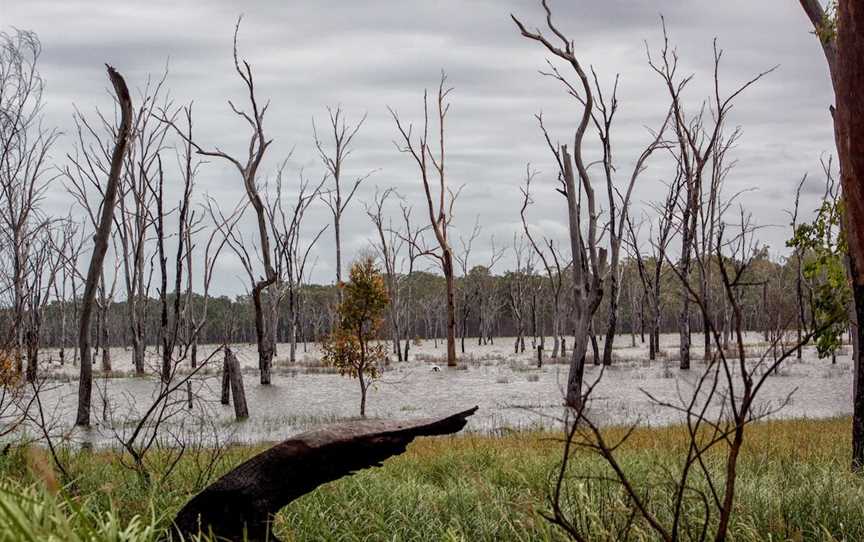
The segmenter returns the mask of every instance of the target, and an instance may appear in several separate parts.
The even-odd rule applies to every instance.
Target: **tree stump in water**
[[[270,531],[273,515],[290,502],[324,484],[368,467],[379,466],[386,458],[403,453],[410,442],[416,437],[452,434],[461,430],[467,424],[467,418],[477,411],[476,407],[444,418],[421,419],[404,421],[384,420],[360,421],[334,425],[301,434],[285,441],[253,457],[226,474],[194,497],[180,510],[174,521],[174,532],[188,538],[197,534],[211,532],[220,539],[245,540],[252,541],[277,540]]]
[[[249,417],[241,368],[238,360],[230,348],[226,348],[225,353],[225,364],[228,370],[227,373],[229,378],[231,395],[233,396],[235,415],[236,420],[245,419]]]

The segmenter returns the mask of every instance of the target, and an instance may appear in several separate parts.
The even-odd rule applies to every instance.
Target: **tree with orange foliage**
[[[380,337],[384,321],[384,312],[389,302],[386,285],[384,278],[371,257],[366,257],[354,263],[350,269],[349,282],[338,285],[342,290],[342,300],[337,309],[339,319],[337,327],[323,343],[324,363],[336,367],[341,375],[359,379],[361,393],[360,412],[361,417],[365,417],[366,396],[368,388],[374,380],[380,377],[379,364],[387,357],[387,346],[382,343],[371,344]]]

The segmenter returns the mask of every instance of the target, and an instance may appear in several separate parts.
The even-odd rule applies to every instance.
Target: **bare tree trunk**
[[[106,302],[99,312],[100,318],[100,324],[99,328],[102,335],[101,340],[102,349],[101,356],[101,368],[103,373],[110,373],[112,368],[109,339],[110,335],[108,328],[108,319],[107,315],[108,311],[108,303]]]
[[[230,405],[230,368],[228,360],[227,350],[225,356],[224,356],[222,372],[221,388],[220,403],[223,405]]]
[[[131,338],[132,346],[132,354],[135,371],[137,375],[143,375],[144,371],[145,351],[145,346],[143,337],[134,332]]]
[[[630,325],[631,347],[636,348],[636,334],[637,312],[641,315],[641,311],[637,307],[637,298],[632,284],[630,290],[631,298]],[[644,343],[644,332],[643,334],[642,340]]]
[[[592,320],[590,325],[589,332],[589,337],[592,350],[592,361],[594,365],[600,365],[601,362],[597,336],[594,325]]]
[[[260,379],[262,385],[269,385],[273,351],[273,342],[272,330],[267,329],[263,311],[262,296],[267,288],[275,282],[278,278],[272,262],[273,257],[268,230],[269,223],[268,216],[259,192],[257,171],[272,140],[265,137],[263,126],[263,122],[269,103],[259,108],[250,62],[240,60],[237,45],[240,20],[238,19],[234,34],[233,58],[235,71],[243,81],[248,94],[250,113],[239,110],[231,104],[232,110],[250,126],[251,132],[247,155],[242,161],[216,148],[212,150],[206,150],[192,140],[191,136],[177,130],[181,137],[201,155],[221,158],[233,164],[237,169],[242,179],[247,198],[255,213],[259,244],[258,248],[265,275],[257,280],[251,274],[256,333],[258,344]]]
[[[103,205],[98,229],[94,238],[94,247],[87,275],[82,302],[79,329],[79,348],[81,361],[76,420],[76,425],[90,425],[90,419],[92,388],[92,366],[90,342],[90,322],[95,298],[97,282],[101,272],[108,245],[123,159],[126,151],[132,119],[132,103],[127,86],[121,75],[109,66],[108,73],[121,108],[121,121],[112,155],[110,174],[105,188]]]
[[[708,261],[704,264],[707,269],[700,269],[700,294],[703,306],[700,309],[702,316],[703,354],[703,361],[708,362],[711,358],[711,347],[712,343],[710,329],[711,316],[710,309],[712,305],[710,298],[709,291],[710,273],[711,257],[702,257]],[[709,205],[714,205],[714,202],[709,202]]]
[[[446,100],[452,88],[445,88],[446,76],[442,71],[436,100],[438,123],[438,155],[435,159],[428,137],[429,116],[427,95],[424,91],[424,126],[423,135],[416,142],[413,138],[411,128],[403,125],[394,110],[390,110],[404,144],[399,147],[401,151],[410,154],[417,165],[420,172],[426,200],[430,224],[438,244],[438,252],[433,253],[421,248],[419,252],[425,253],[438,259],[446,279],[447,315],[447,367],[457,367],[456,344],[456,319],[454,270],[452,249],[448,239],[448,232],[455,202],[458,193],[447,188],[445,170],[445,119],[450,107]],[[431,185],[433,174],[438,178],[438,197],[434,198]],[[430,171],[430,162],[434,172]]]
[[[603,351],[603,365],[608,366],[612,364],[612,350],[617,329],[618,297],[619,286],[618,281],[617,270],[610,271],[609,282],[609,311],[607,323],[607,328]],[[595,356],[595,364],[598,363]],[[595,344],[597,339],[594,339]]]
[[[296,294],[292,285],[288,295],[289,311],[289,361],[292,363],[296,362],[297,328],[297,319],[296,310],[297,310],[295,298]]]
[[[690,370],[690,352],[691,340],[690,317],[690,296],[686,284],[681,284],[679,291],[679,297],[681,301],[681,307],[678,319],[679,343],[679,369],[684,370]],[[690,225],[691,219],[695,222],[696,210],[690,205],[693,198],[690,194],[692,188],[688,186],[687,202],[682,220],[683,227],[682,244],[682,251],[679,274],[682,281],[689,281],[691,258],[693,230]]]
[[[456,319],[455,296],[455,283],[452,257],[452,253],[448,246],[443,251],[443,268],[446,280],[447,314],[447,363],[448,367],[457,367],[456,341]]]
[[[262,296],[263,287],[262,289],[258,283],[253,289],[253,303],[255,315],[256,340],[258,349],[259,359],[260,383],[263,385],[271,385],[271,373],[273,354],[272,342],[273,338],[272,331],[268,332],[265,319]]]
[[[225,356],[229,376],[231,391],[234,401],[235,419],[240,420],[248,418],[249,414],[246,399],[241,368],[239,362],[231,349],[226,347]]]
[[[26,340],[27,346],[27,356],[26,377],[27,383],[35,383],[37,379],[38,367],[38,354],[39,350],[38,345],[38,339],[35,333],[29,332]]]
[[[553,324],[553,346],[552,359],[556,359],[559,357],[560,341],[557,319]]]

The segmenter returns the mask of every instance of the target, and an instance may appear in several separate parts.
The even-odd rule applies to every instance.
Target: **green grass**
[[[368,470],[322,487],[285,508],[276,519],[276,533],[284,540],[563,540],[563,534],[543,519],[551,477],[560,458],[560,445],[551,434],[518,433],[494,437],[474,435],[418,440],[403,455],[386,462],[384,468]],[[155,540],[188,496],[201,488],[201,464],[189,455],[166,480],[146,483],[121,465],[115,452],[65,453],[64,458],[72,480],[57,480],[43,453],[14,447],[0,459],[0,540],[47,540],[50,532],[56,540]],[[731,531],[733,540],[864,540],[864,477],[849,473],[850,419],[816,421],[798,420],[761,423],[750,427],[739,470],[736,511]],[[621,460],[641,487],[652,487],[651,509],[665,521],[670,517],[667,480],[664,469],[675,471],[686,442],[682,428],[638,429],[621,453]],[[615,540],[615,530],[626,517],[626,503],[618,487],[598,482],[583,483],[573,480],[568,495],[571,510],[579,510],[580,523],[590,529],[592,540]],[[580,452],[573,460],[573,474],[603,474],[605,469],[598,459]],[[230,449],[217,465],[217,476],[261,448],[238,447]],[[637,523],[630,534],[632,540],[655,540],[644,524]],[[720,456],[711,457],[712,468],[720,469]]]

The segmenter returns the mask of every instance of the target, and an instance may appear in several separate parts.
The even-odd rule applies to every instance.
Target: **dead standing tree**
[[[609,218],[606,228],[609,236],[609,254],[608,289],[609,309],[603,353],[603,365],[611,365],[613,344],[617,329],[618,309],[620,293],[620,264],[621,246],[626,234],[625,227],[629,214],[630,200],[638,177],[646,169],[648,160],[656,150],[668,146],[663,138],[671,113],[666,118],[653,140],[642,152],[637,159],[623,192],[618,190],[614,177],[613,154],[611,140],[611,129],[618,104],[617,97],[617,77],[609,105],[605,103],[595,73],[594,76],[598,99],[596,108],[597,114],[592,114],[592,119],[596,128],[603,152],[602,164],[607,192],[607,200]]]
[[[288,322],[289,362],[296,362],[296,347],[299,323],[300,301],[299,297],[310,253],[328,227],[322,227],[304,246],[302,234],[302,224],[306,211],[314,200],[319,195],[326,178],[312,188],[300,171],[300,181],[294,205],[290,206],[283,195],[284,187],[283,175],[285,166],[284,161],[277,174],[275,190],[275,196],[266,195],[268,216],[274,238],[276,267],[279,277],[279,284],[283,286],[278,292],[288,298]],[[278,310],[278,300],[274,300],[272,308]],[[273,317],[273,329],[277,320]]]
[[[472,290],[469,277],[471,269],[470,264],[471,254],[474,242],[479,236],[481,229],[478,216],[470,234],[467,239],[461,235],[459,236],[460,250],[454,254],[460,273],[460,279],[457,283],[456,289],[458,317],[457,323],[459,332],[461,353],[465,354],[466,349],[465,345],[467,332],[468,322],[472,307],[476,302],[476,291]]]
[[[47,221],[40,226],[31,242],[32,254],[27,258],[25,273],[25,301],[24,321],[19,323],[25,330],[24,336],[27,355],[26,380],[33,385],[37,383],[39,355],[42,344],[42,332],[45,310],[51,298],[51,290],[55,285],[64,262],[64,254],[68,252],[67,246],[74,242],[75,231],[66,226],[65,221]]]
[[[729,539],[737,506],[739,460],[743,452],[748,426],[775,413],[791,401],[791,393],[779,401],[759,401],[760,392],[781,364],[793,355],[798,345],[787,346],[779,342],[780,333],[758,359],[748,357],[744,344],[744,314],[737,291],[758,251],[753,239],[753,227],[742,213],[740,232],[726,238],[721,224],[716,233],[710,254],[696,253],[695,264],[700,267],[710,263],[704,258],[720,261],[719,272],[723,294],[732,309],[732,327],[735,344],[731,349],[724,348],[720,329],[702,301],[699,287],[691,284],[670,260],[669,266],[683,283],[700,311],[705,311],[716,353],[694,380],[692,394],[679,393],[677,398],[669,400],[646,392],[647,399],[655,406],[677,413],[683,421],[687,440],[675,469],[659,468],[656,474],[668,482],[663,484],[647,482],[644,475],[637,476],[621,457],[629,448],[635,426],[628,428],[620,438],[612,437],[584,408],[603,373],[586,389],[580,408],[570,410],[567,417],[562,460],[550,493],[551,511],[543,515],[577,541],[593,540],[600,530],[614,540],[631,540],[636,528],[666,542],[685,540],[722,541]],[[599,519],[587,519],[568,496],[576,484],[589,486],[599,494],[619,495],[627,513],[602,515]],[[586,453],[594,455],[602,462],[599,468],[593,464],[588,473],[572,460]],[[652,503],[661,501],[670,503],[668,515],[658,515]],[[787,331],[795,316],[789,313],[782,326]],[[806,340],[814,336],[812,330],[802,338]]]
[[[385,225],[384,206],[390,195],[399,196],[395,189],[391,188],[379,192],[377,188],[372,204],[366,204],[366,212],[376,229],[378,239],[372,243],[384,265],[384,272],[389,302],[387,308],[391,339],[393,343],[393,351],[397,356],[398,361],[404,361],[401,346],[402,331],[399,311],[400,305],[399,271],[396,266],[400,254],[406,242],[396,233],[392,226],[392,221]]]
[[[412,224],[411,217],[412,208],[400,203],[404,231],[389,229],[389,235],[399,237],[405,241],[406,255],[402,260],[401,275],[396,285],[397,299],[390,302],[396,306],[396,317],[404,339],[404,348],[401,359],[408,362],[409,353],[411,344],[412,316],[416,307],[414,300],[414,282],[410,280],[414,271],[416,261],[421,255],[418,249],[421,237],[429,227],[417,227]]]
[[[515,16],[511,16],[523,36],[541,44],[551,53],[568,64],[580,79],[581,91],[577,92],[574,86],[566,84],[582,106],[581,118],[573,136],[573,155],[566,145],[554,145],[542,122],[542,117],[537,115],[547,143],[556,160],[558,168],[558,178],[562,185],[560,191],[567,198],[568,221],[572,258],[573,288],[575,301],[573,309],[574,325],[574,343],[565,396],[567,405],[577,409],[581,403],[585,356],[590,337],[593,317],[600,304],[603,294],[603,276],[606,265],[607,251],[599,246],[598,211],[596,197],[583,156],[583,142],[594,108],[594,93],[588,77],[574,51],[574,43],[565,37],[552,22],[551,11],[546,0],[542,0],[547,26],[560,42],[558,46],[549,41],[540,30],[530,32]],[[582,233],[582,205],[587,205],[587,236]]]
[[[680,167],[663,203],[653,205],[656,216],[656,231],[652,222],[649,226],[649,243],[651,251],[647,259],[643,253],[637,230],[633,226],[631,218],[627,217],[628,238],[649,307],[649,360],[655,360],[660,349],[659,345],[663,302],[662,292],[663,278],[663,268],[673,232],[676,204],[680,195],[682,176]]]
[[[60,268],[53,285],[54,297],[59,307],[59,335],[57,339],[59,346],[59,361],[61,365],[65,364],[66,356],[69,297],[73,308],[73,321],[76,320],[79,295],[78,279],[82,277],[78,267],[78,261],[85,244],[83,240],[83,234],[84,228],[74,221],[70,215],[63,220],[64,239],[68,237],[71,242],[64,242],[59,248]],[[77,359],[77,355],[73,355],[73,361]],[[78,352],[74,347],[73,351]]]
[[[110,174],[112,155],[118,133],[118,119],[108,117],[97,109],[95,113],[95,120],[89,120],[77,109],[73,118],[76,134],[76,142],[72,153],[66,156],[70,164],[64,167],[63,174],[67,179],[66,190],[83,210],[89,227],[98,230],[101,211],[106,195],[103,179]],[[103,373],[111,370],[111,358],[108,346],[108,322],[109,310],[115,294],[120,266],[128,262],[126,258],[114,258],[114,269],[110,276],[103,267],[100,271],[97,283],[95,345],[96,351],[102,346],[101,363]],[[124,178],[129,167],[128,161],[129,147],[125,157],[117,197],[117,207],[124,205],[126,187]],[[117,222],[124,218],[115,216],[114,223],[117,227],[112,232],[111,243],[115,253],[119,254],[117,243],[119,236],[122,250],[125,233]],[[130,128],[130,145],[133,140],[134,126]]]
[[[534,252],[539,258],[545,269],[551,295],[553,347],[552,358],[556,359],[564,355],[564,323],[565,319],[564,308],[564,273],[569,264],[563,262],[560,251],[556,246],[554,240],[542,238],[544,247],[542,249],[530,231],[527,220],[526,211],[528,207],[533,201],[530,196],[530,185],[537,173],[528,164],[526,168],[525,186],[522,190],[523,196],[523,202],[520,211],[523,231]],[[549,251],[548,256],[545,249]]]
[[[344,190],[342,185],[344,162],[353,151],[352,144],[353,140],[365,121],[366,115],[354,126],[349,125],[345,119],[341,107],[334,109],[328,107],[329,125],[333,139],[333,147],[329,152],[326,144],[319,138],[316,125],[313,119],[313,131],[315,146],[333,184],[331,189],[320,193],[322,199],[327,205],[332,213],[334,229],[336,257],[336,276],[337,286],[342,283],[341,221],[344,213],[362,182],[370,176],[372,171],[355,179],[350,189]],[[338,301],[341,302],[342,296],[341,288],[337,288]]]
[[[471,254],[474,247],[474,243],[482,231],[478,215],[471,233],[467,239],[460,235],[459,240],[462,249],[454,254],[460,273],[460,280],[457,288],[459,300],[457,305],[459,312],[460,345],[461,353],[465,353],[469,319],[472,313],[477,314],[477,321],[478,343],[482,338],[483,319],[484,313],[483,308],[492,292],[488,288],[484,291],[484,286],[488,286],[489,278],[494,267],[504,254],[504,250],[496,250],[493,236],[490,240],[491,253],[486,265],[471,265]]]
[[[186,289],[181,309],[177,317],[180,318],[183,329],[183,346],[189,350],[189,358],[191,369],[196,369],[198,365],[198,353],[199,331],[206,321],[209,302],[209,288],[212,278],[214,261],[226,243],[224,237],[220,243],[216,242],[217,229],[211,229],[202,258],[192,258],[195,247],[194,239],[197,233],[204,229],[202,222],[204,213],[196,213],[195,209],[190,209],[187,199],[191,199],[191,194],[201,161],[194,161],[195,150],[189,142],[193,139],[193,127],[192,104],[180,108],[174,116],[183,116],[187,137],[182,138],[182,145],[175,146],[175,155],[179,171],[183,181],[184,191],[181,206],[186,205],[183,215],[184,224],[178,224],[178,235],[182,235],[185,248],[182,255],[186,268]],[[201,264],[203,295],[200,305],[196,306],[193,289],[194,279],[194,266],[196,262]],[[175,276],[175,284],[180,279]],[[167,116],[167,110],[162,116]]]
[[[42,123],[44,81],[36,67],[41,53],[41,45],[35,33],[17,30],[11,35],[0,31],[0,224],[2,228],[0,235],[10,270],[9,280],[12,292],[12,347],[16,371],[20,373],[23,368],[22,352],[25,344],[25,313],[28,302],[26,293],[30,261],[35,240],[47,222],[39,207],[51,178],[47,176],[46,158],[58,135],[56,131],[45,128]]]
[[[111,229],[124,158],[126,153],[132,122],[132,104],[128,89],[122,76],[111,67],[107,66],[108,74],[115,91],[121,111],[121,120],[111,161],[111,166],[104,193],[99,224],[94,237],[94,247],[89,266],[81,303],[81,310],[79,324],[79,348],[81,360],[76,421],[76,425],[90,425],[90,418],[92,387],[92,366],[90,342],[90,326],[98,279],[102,272],[102,268],[111,233]]]
[[[526,255],[526,246],[524,236],[515,234],[512,247],[514,255],[515,267],[511,272],[504,275],[504,281],[506,285],[507,300],[515,325],[514,354],[525,353],[525,314],[527,303],[526,299],[533,273],[533,257],[537,252],[531,252]]]
[[[246,88],[251,112],[240,109],[229,100],[228,104],[233,112],[247,123],[251,131],[248,148],[248,153],[244,161],[224,152],[217,147],[212,150],[206,150],[187,137],[182,130],[175,128],[178,134],[194,147],[198,154],[226,160],[236,168],[242,179],[247,198],[255,212],[260,245],[259,250],[264,272],[264,277],[253,277],[252,295],[254,310],[255,328],[259,359],[260,383],[265,386],[271,384],[271,371],[275,345],[274,340],[275,330],[271,330],[264,313],[264,296],[266,289],[278,279],[272,260],[267,212],[258,190],[258,170],[267,149],[273,140],[265,138],[263,125],[264,117],[269,106],[269,101],[259,108],[251,65],[247,60],[240,60],[238,52],[238,36],[241,19],[237,21],[234,32],[233,47],[233,60],[235,70]],[[163,118],[167,123],[172,121]]]
[[[162,98],[161,93],[167,73],[154,83],[149,80],[139,99],[141,103],[136,112],[129,149],[124,162],[124,173],[121,179],[121,192],[118,196],[118,213],[115,217],[116,229],[122,251],[121,258],[126,295],[127,321],[132,345],[132,358],[136,374],[143,375],[145,368],[145,356],[146,342],[145,331],[149,282],[145,265],[148,255],[146,246],[153,227],[151,214],[155,193],[147,188],[156,176],[156,164],[159,153],[163,149],[169,126],[154,119],[154,113],[158,107],[163,113],[171,104],[167,98]]]
[[[661,77],[671,102],[671,123],[676,137],[672,152],[681,170],[683,177],[683,202],[679,229],[681,233],[682,249],[676,272],[684,277],[690,277],[693,270],[693,253],[699,249],[698,230],[700,218],[704,218],[703,200],[704,178],[707,170],[710,175],[716,171],[713,165],[724,143],[722,132],[728,113],[737,97],[749,87],[773,71],[776,67],[761,72],[726,95],[721,94],[719,79],[719,70],[722,53],[714,40],[713,91],[706,105],[701,106],[695,115],[690,115],[685,112],[683,92],[694,76],[678,76],[678,54],[676,49],[670,47],[665,21],[661,18],[663,41],[659,56],[653,58],[646,44],[649,67]],[[687,290],[687,284],[683,284],[680,290],[681,310],[679,315],[680,367],[684,371],[690,369],[690,348],[691,344],[690,305],[691,297]],[[710,118],[706,118],[706,112],[710,112]],[[703,232],[711,229],[703,227]]]
[[[793,253],[791,257],[794,261],[795,269],[795,287],[796,301],[795,306],[798,316],[796,330],[797,340],[800,345],[802,338],[803,330],[807,328],[806,311],[806,306],[804,300],[804,284],[803,263],[804,253],[799,246],[793,246]],[[800,205],[800,198],[803,187],[807,179],[806,173],[800,181],[796,189],[794,206],[790,214],[790,224],[793,236],[798,229],[798,225]],[[801,361],[803,353],[803,348],[799,347],[796,352],[796,358]]]
[[[396,148],[401,152],[410,154],[418,167],[426,198],[430,223],[438,245],[438,249],[420,248],[420,254],[432,257],[438,260],[446,281],[447,335],[447,367],[457,367],[456,342],[456,320],[454,258],[448,237],[448,232],[453,216],[453,209],[460,190],[454,191],[447,186],[445,174],[445,121],[449,108],[447,97],[453,88],[445,87],[446,75],[442,72],[438,88],[436,103],[438,122],[438,157],[434,155],[433,145],[429,140],[429,108],[426,90],[423,97],[424,119],[422,135],[415,140],[413,136],[413,125],[404,126],[395,111],[388,108],[404,143]],[[437,198],[433,193],[432,184],[436,175],[438,179]]]

